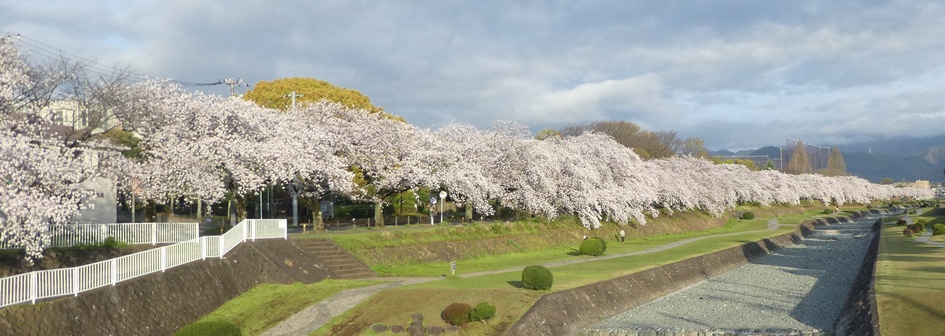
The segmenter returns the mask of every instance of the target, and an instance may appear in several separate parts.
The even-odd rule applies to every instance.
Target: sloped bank
[[[564,335],[577,334],[585,326],[711,278],[745,264],[756,257],[767,254],[782,247],[797,243],[813,232],[814,227],[839,222],[835,219],[813,219],[804,221],[793,232],[751,243],[601,282],[545,295],[534,304],[508,331],[507,335]],[[866,210],[853,214],[852,218],[859,218],[867,214]],[[883,211],[873,210],[872,213],[879,214]]]
[[[295,247],[284,240],[264,240],[240,244],[222,259],[210,259],[190,263],[161,272],[151,274],[112,286],[98,289],[72,297],[66,297],[40,302],[34,305],[24,304],[0,309],[0,335],[169,335],[186,325],[213,311],[226,302],[261,283],[275,283],[312,282],[326,278],[326,273],[317,269],[306,270],[306,276],[301,278],[286,269],[285,265],[279,265],[271,259],[272,250]]]

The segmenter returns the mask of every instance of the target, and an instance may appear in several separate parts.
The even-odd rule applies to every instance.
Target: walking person
[[[622,244],[625,240],[625,236],[626,234],[624,230],[622,228],[619,233],[620,241]]]

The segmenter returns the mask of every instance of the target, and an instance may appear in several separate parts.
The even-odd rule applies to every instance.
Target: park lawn
[[[500,335],[529,309],[536,300],[550,291],[532,291],[521,288],[521,270],[507,272],[471,277],[449,277],[444,280],[386,290],[379,293],[345,313],[335,318],[311,335],[341,335],[374,334],[368,328],[375,323],[408,326],[412,314],[421,313],[425,318],[425,325],[447,326],[439,317],[440,312],[448,305],[454,302],[463,302],[473,305],[485,300],[497,307],[496,318],[484,323],[470,323],[463,327],[461,335]],[[773,231],[760,231],[752,230],[731,235],[709,237],[659,252],[550,267],[555,280],[551,291],[559,291],[601,281],[751,242],[789,232],[792,230],[786,228]],[[641,244],[636,239],[623,244],[608,244],[607,254],[616,253],[611,246]],[[572,260],[580,257],[561,253],[557,261]],[[492,269],[503,268],[508,264],[496,264]],[[755,227],[746,224],[745,230]]]
[[[884,225],[878,256],[875,285],[881,334],[886,335],[938,335],[945,329],[945,299],[945,248],[915,242],[913,238],[907,238],[902,233],[903,227],[892,225]]]
[[[226,303],[210,314],[178,331],[175,335],[206,335],[208,330],[219,331],[228,330],[231,334],[246,335],[254,335],[259,334],[298,312],[334,294],[346,289],[367,286],[382,283],[382,281],[350,280],[341,280],[328,279],[312,284],[295,283],[290,285],[270,284],[261,284]]]
[[[576,240],[572,246],[562,246],[540,249],[530,249],[525,251],[457,260],[457,274],[463,274],[547,263],[567,259],[584,259],[593,257],[580,255],[578,248],[581,240]],[[608,242],[608,254],[616,254],[634,252],[691,238],[724,233],[734,233],[767,229],[767,219],[746,220],[729,219],[724,227],[701,231],[628,238],[626,243],[620,244],[615,237],[610,237],[609,231],[601,230],[608,233],[603,238]],[[440,262],[420,262],[381,266],[371,265],[375,272],[388,276],[402,276],[421,277],[442,276],[451,273],[451,261]],[[339,235],[330,237],[343,246],[357,245],[368,237],[360,235]],[[790,224],[798,224],[804,219],[810,218],[814,214],[810,212],[805,215],[786,216],[779,219],[779,223]],[[425,238],[436,242],[445,238]],[[595,236],[599,232],[591,231],[590,236]],[[786,228],[782,233],[791,230]]]

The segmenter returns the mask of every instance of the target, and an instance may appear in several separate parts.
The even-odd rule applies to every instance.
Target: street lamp
[[[446,191],[442,191],[439,193],[440,201],[440,223],[444,222],[443,221],[443,205],[445,202],[445,198],[447,197],[447,193]]]

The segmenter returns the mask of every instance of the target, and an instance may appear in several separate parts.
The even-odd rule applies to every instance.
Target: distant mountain
[[[938,183],[945,181],[943,170],[945,166],[945,136],[938,137],[919,140],[915,139],[895,141],[903,146],[897,149],[883,146],[871,147],[867,145],[860,144],[840,146],[847,169],[848,174],[864,178],[877,184],[887,177],[899,182],[904,181],[927,180]],[[779,159],[781,154],[781,148],[776,146],[768,146],[753,150],[734,152],[725,150],[715,151],[709,153],[727,153],[727,155],[712,154],[718,156],[758,156],[765,155],[773,159]],[[924,146],[929,145],[923,148],[910,148],[907,146]],[[866,151],[857,151],[858,148],[866,148]],[[897,153],[896,154],[882,153],[884,151]]]
[[[864,142],[841,145],[837,146],[844,152],[863,152],[875,154],[884,154],[898,156],[909,156],[922,155],[928,151],[931,147],[941,147],[945,142],[945,135],[938,135],[938,136],[914,138],[906,137],[897,137]]]

